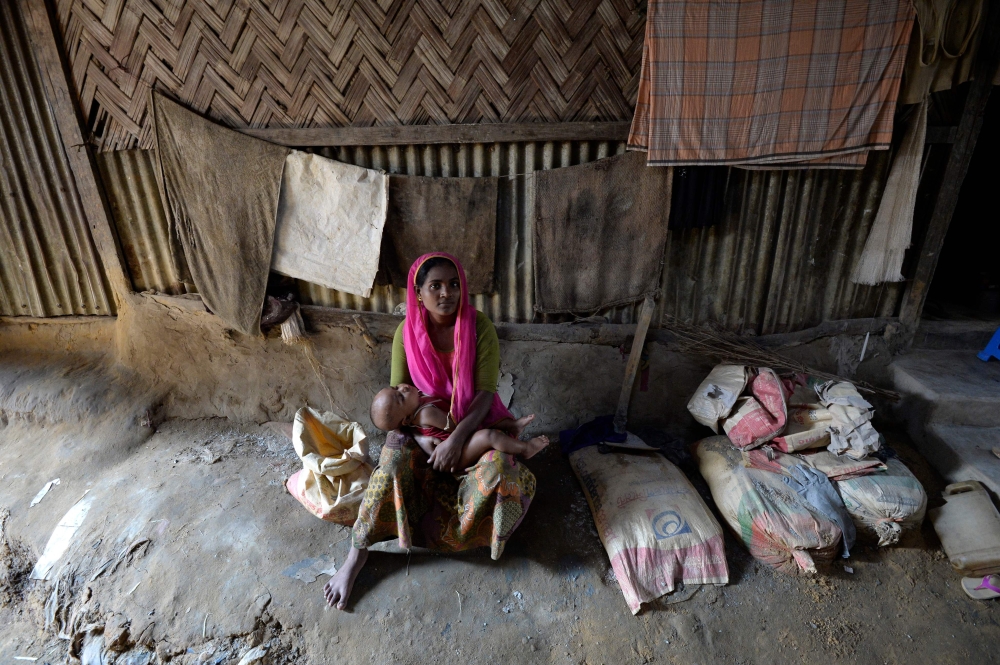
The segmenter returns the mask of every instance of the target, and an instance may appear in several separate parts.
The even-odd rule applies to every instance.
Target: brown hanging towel
[[[259,321],[264,300],[273,246],[275,223],[283,167],[289,150],[217,125],[154,92],[152,102],[154,118],[157,175],[165,208],[168,214],[172,250],[181,252],[190,277],[208,308],[234,329],[249,335],[260,335]]]
[[[658,292],[670,212],[672,169],[645,166],[646,154],[637,152],[628,153],[581,165],[534,172],[535,187],[534,258],[535,309],[542,313],[593,312],[607,307],[631,303]]]
[[[389,181],[388,214],[383,235],[381,267],[389,276],[392,284],[399,288],[407,288],[408,269],[419,256],[430,252],[448,252],[458,257],[466,269],[469,292],[475,294],[493,292],[496,231],[497,177],[446,178],[391,175]]]

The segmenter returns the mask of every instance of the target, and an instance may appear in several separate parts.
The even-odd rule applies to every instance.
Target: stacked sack
[[[873,456],[881,448],[880,437],[871,425],[872,407],[849,381],[821,381],[802,375],[782,379],[771,369],[719,364],[702,383],[687,406],[696,420],[727,437],[712,437],[695,444],[701,470],[724,517],[755,557],[785,572],[814,572],[814,561],[829,560],[838,549],[847,557],[856,528],[877,535],[880,546],[896,544],[903,530],[920,525],[926,509],[926,495],[920,483],[898,459],[883,461]]]

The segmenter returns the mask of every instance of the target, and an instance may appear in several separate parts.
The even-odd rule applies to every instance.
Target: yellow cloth
[[[305,468],[298,475],[297,498],[322,519],[350,525],[355,520],[373,468],[367,461],[366,435],[360,424],[345,420],[334,414],[303,407],[296,413],[293,429],[293,445]]]

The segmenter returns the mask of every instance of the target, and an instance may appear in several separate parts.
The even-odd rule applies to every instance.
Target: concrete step
[[[994,447],[1000,447],[1000,427],[974,427],[950,425],[931,424],[924,429],[923,436],[914,439],[919,450],[949,483],[971,480],[977,480],[987,487],[996,495],[1000,495],[1000,459],[991,452]]]
[[[912,349],[946,349],[982,351],[1000,325],[1000,321],[994,320],[985,321],[979,320],[949,320],[935,321],[921,320],[915,335]]]
[[[956,425],[978,427],[1000,427],[1000,361],[983,362],[970,350],[932,350],[924,349],[899,357],[890,365],[896,389],[904,396],[902,414],[910,425]]]

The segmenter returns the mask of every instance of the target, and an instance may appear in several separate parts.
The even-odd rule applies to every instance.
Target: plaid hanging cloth
[[[636,108],[628,142],[629,149],[648,151],[647,165],[723,164],[752,165],[765,168],[857,168],[864,165],[868,150],[889,148],[893,120],[914,14],[910,0],[650,0]]]

